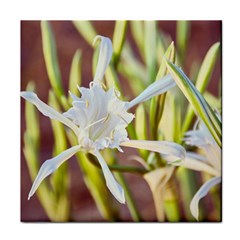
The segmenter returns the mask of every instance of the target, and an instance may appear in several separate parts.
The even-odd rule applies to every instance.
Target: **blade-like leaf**
[[[42,21],[41,23],[42,41],[44,58],[50,83],[52,87],[54,92],[62,104],[66,107],[66,99],[63,98],[64,94],[64,91],[61,78],[61,75],[58,62],[57,52],[56,45],[53,33],[50,24],[46,21]]]
[[[200,91],[198,92],[203,93],[205,90],[208,84],[215,66],[217,59],[218,54],[220,49],[220,43],[218,42],[212,45],[212,46],[207,53],[203,61],[198,74],[196,82],[196,88]],[[192,119],[194,115],[194,112],[191,106],[189,104],[187,111],[183,126],[182,132],[185,133],[183,132],[187,131],[191,123]]]
[[[142,104],[141,104],[137,107],[136,112],[136,114],[135,127],[137,139],[142,140],[146,140],[147,138],[147,124],[146,113]],[[144,159],[146,157],[148,152],[146,150],[142,150],[141,148],[140,152]]]
[[[161,119],[164,108],[165,99],[166,97],[166,93],[163,94],[154,98],[152,98],[150,106],[150,122],[153,128],[151,129],[153,130],[152,134],[155,140],[156,140],[159,138],[156,136],[157,132],[157,128]],[[164,55],[166,58],[172,61],[174,61],[175,55],[174,44],[173,41],[167,49]],[[161,61],[161,64],[157,74],[156,81],[157,81],[167,74],[167,67],[164,61]]]
[[[189,34],[189,28],[190,30],[189,23],[191,22],[187,21],[177,21],[176,34],[176,39],[177,47],[179,55],[179,58],[181,63],[184,63],[184,59],[186,50],[187,42]]]
[[[106,71],[105,78],[106,80],[106,84],[108,88],[113,87],[117,90],[121,92],[121,89],[119,81],[116,70],[115,69],[112,64],[110,64],[107,69]]]
[[[127,21],[116,21],[113,36],[113,58],[112,60],[115,67],[117,66],[122,50],[125,39],[127,26]]]
[[[176,65],[169,61],[165,58],[166,63],[169,70],[176,83],[190,103],[198,116],[201,118],[208,128],[218,145],[221,147],[221,123],[220,121],[212,109],[201,94],[180,68],[179,69]]]
[[[93,39],[94,39],[96,35],[97,37],[97,34],[91,22],[89,21],[73,21],[73,23],[76,28],[81,35],[88,43],[88,44],[92,46]]]
[[[122,56],[122,61],[119,62],[118,69],[121,74],[127,79],[132,91],[133,91],[134,95],[136,96],[142,92],[145,88],[147,84],[147,73],[145,67],[141,62],[136,59],[128,42],[125,42],[122,53],[121,58]]]
[[[38,151],[39,149],[40,134],[39,125],[38,112],[37,114],[36,109],[31,103],[27,103],[26,101],[25,108],[26,128],[27,130],[28,138],[30,138],[33,143],[35,150]],[[33,82],[29,82],[26,89],[33,92],[35,91],[35,86]]]
[[[77,86],[81,86],[81,73],[82,69],[81,67],[82,57],[81,50],[78,49],[75,53],[73,58],[72,61],[69,80],[69,91],[77,96],[80,94],[78,89]],[[71,101],[71,97],[69,95],[69,101]]]
[[[130,21],[131,32],[138,48],[139,52],[141,55],[142,59],[144,59],[144,34],[143,21]]]
[[[40,133],[40,127],[38,118],[39,114],[36,110],[35,106],[26,100],[25,107],[26,130],[24,134],[24,148],[23,150],[26,161],[30,176],[32,181],[36,178],[40,165],[39,153]],[[37,191],[37,195],[40,202],[47,215],[51,221],[68,221],[69,218],[67,214],[60,212],[62,213],[56,211],[58,204],[56,204],[55,199],[53,192],[49,188],[47,182],[43,182]],[[34,91],[35,87],[31,81],[27,86],[26,91]]]
[[[69,196],[69,181],[70,181],[68,173],[68,166],[67,162],[66,162],[56,171],[50,176],[50,180],[52,184],[56,198],[57,205],[56,208],[56,214],[60,216],[65,217],[67,220],[70,216],[70,204],[68,196]],[[53,156],[57,156],[58,155],[67,149],[67,141],[64,126],[59,122],[55,120],[51,120],[52,130],[53,128],[54,139],[54,143]],[[49,93],[49,105],[51,106],[58,111],[60,111],[60,107],[54,94],[51,90]]]
[[[157,68],[156,69],[157,63],[156,55],[157,45],[157,26],[155,21],[145,21],[144,24],[144,46],[145,58],[145,62],[147,67],[148,75],[148,83],[150,83],[154,81],[155,80]]]

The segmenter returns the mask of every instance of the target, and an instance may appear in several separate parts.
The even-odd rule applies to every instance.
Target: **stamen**
[[[89,106],[89,101],[87,99],[85,100],[86,108],[90,107]]]
[[[101,122],[105,122],[109,116],[109,113],[107,116],[96,121],[91,124],[90,124],[84,128],[84,130],[89,129],[87,128],[91,127],[96,124]]]
[[[121,118],[127,125],[129,123],[119,114],[116,115]]]
[[[113,129],[110,134],[110,139],[113,140],[114,140],[114,137],[115,129]]]

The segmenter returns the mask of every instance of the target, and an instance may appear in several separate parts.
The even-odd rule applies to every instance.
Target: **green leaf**
[[[176,39],[177,47],[179,55],[179,59],[182,64],[183,64],[186,53],[187,42],[189,34],[189,27],[190,29],[189,23],[191,22],[187,21],[177,21],[176,34]]]
[[[157,140],[158,136],[156,135],[157,133],[157,129],[163,113],[165,100],[166,96],[167,93],[152,98],[150,106],[150,121],[152,128],[152,134],[154,139]],[[174,43],[172,42],[167,49],[164,55],[166,58],[172,61],[174,61],[175,55]],[[167,74],[167,67],[164,61],[161,61],[161,64],[156,77],[155,81],[157,81]]]
[[[163,138],[169,141],[173,141],[179,143],[181,142],[181,117],[181,113],[180,108],[176,99],[175,95],[170,91],[166,97],[165,102],[164,109],[159,127],[160,130],[163,135]]]
[[[221,138],[222,132],[221,134],[222,129],[220,120],[218,118],[212,109],[201,94],[180,68],[179,69],[176,65],[169,61],[165,58],[166,63],[169,70],[176,83],[190,103],[198,116],[199,116],[206,125],[209,130],[219,146],[221,147]]]
[[[40,167],[39,151],[40,135],[39,113],[37,111],[35,106],[27,101],[26,100],[25,107],[26,130],[24,134],[24,147],[23,151],[26,161],[29,172],[32,182],[33,182],[36,177]],[[59,206],[56,202],[56,197],[52,191],[50,190],[46,181],[43,181],[37,190],[36,194],[41,204],[47,215],[51,221],[69,221],[69,215],[64,212],[65,211],[57,212],[56,209]],[[35,86],[31,81],[27,86],[26,91],[35,91]]]
[[[138,48],[139,52],[141,55],[142,59],[144,59],[144,32],[143,21],[130,21],[131,32]]]
[[[221,111],[221,98],[218,98],[213,95],[207,91],[205,91],[203,95],[204,97],[211,106],[215,109],[217,109]]]
[[[203,93],[205,90],[208,84],[214,69],[216,63],[220,48],[220,43],[218,42],[214,44],[213,44],[207,53],[201,65],[197,78],[196,83],[196,87],[200,93]],[[193,118],[194,114],[193,108],[189,105],[187,111],[182,130],[183,134],[187,131],[190,125]]]
[[[157,47],[157,26],[155,21],[145,21],[144,24],[144,46],[145,58],[145,62],[147,67],[148,77],[148,83],[150,83],[154,81],[155,80],[157,68],[156,69],[157,63],[156,55]]]
[[[39,126],[40,128],[39,121],[39,117],[37,112],[36,109],[33,104],[29,103],[26,100],[25,109],[26,126],[28,137],[32,142],[35,150],[37,151],[39,150],[40,138],[40,133]],[[26,92],[27,91],[35,92],[35,85],[33,82],[29,82],[26,88]]]
[[[46,21],[41,21],[42,42],[44,58],[50,83],[52,87],[54,92],[63,105],[66,107],[66,99],[63,98],[64,94],[64,91],[61,78],[61,75],[58,62],[56,45],[52,30],[50,24]]]
[[[69,83],[69,91],[77,96],[81,95],[80,94],[78,89],[76,85],[81,86],[81,78],[82,66],[81,68],[82,60],[82,54],[80,49],[78,49],[75,53],[73,58],[72,61],[70,72]],[[71,98],[70,95],[68,100],[71,101]]]
[[[93,41],[94,39],[97,35],[97,34],[91,22],[89,21],[73,21],[74,26],[75,26],[78,31],[82,36],[88,43],[88,44],[92,46]]]
[[[142,140],[147,140],[147,122],[146,115],[147,113],[145,112],[143,104],[139,104],[136,110],[135,128],[137,139]],[[148,151],[144,150],[139,150],[143,158],[146,158],[148,154]]]
[[[173,62],[174,62],[175,58],[175,51],[174,42],[172,42],[169,46],[165,52],[163,57],[167,58],[168,59]],[[167,67],[164,61],[163,60],[158,71],[156,78],[156,80],[160,79],[167,74]]]
[[[110,64],[106,70],[105,76],[107,88],[113,87],[120,92],[121,92],[121,89],[119,81],[116,70],[115,69],[111,63]]]
[[[64,217],[66,219],[68,219],[70,215],[70,204],[68,196],[69,196],[69,182],[70,180],[68,174],[68,163],[66,162],[60,166],[58,170],[53,173],[50,177],[50,181],[52,185],[54,191],[54,195],[56,203],[56,215]],[[63,124],[58,121],[54,120],[51,120],[52,130],[53,128],[54,141],[53,156],[55,156],[61,153],[65,150],[67,149],[67,141],[65,131]],[[48,104],[52,107],[58,111],[60,111],[60,107],[54,94],[51,90],[49,93],[49,99]]]
[[[125,44],[123,48],[122,57],[121,55],[122,60],[119,62],[118,69],[121,74],[127,79],[130,86],[135,96],[139,95],[145,88],[147,84],[147,73],[145,67],[141,62],[137,60],[132,51],[128,42],[125,42]]]
[[[67,144],[65,130],[63,124],[56,120],[52,120],[51,118],[52,129],[53,127],[54,140],[54,144],[55,148],[54,151],[54,155],[60,154],[62,152],[67,149]],[[61,109],[53,92],[53,91],[50,90],[49,93],[49,98],[48,102],[49,106],[50,106],[59,112],[61,111]]]
[[[113,36],[113,56],[112,60],[115,67],[117,66],[122,50],[125,39],[127,26],[127,21],[116,21]]]

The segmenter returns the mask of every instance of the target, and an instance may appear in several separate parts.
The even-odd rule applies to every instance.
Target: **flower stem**
[[[130,166],[124,165],[112,164],[108,164],[108,166],[111,171],[124,172],[140,174],[144,174],[148,172],[148,170],[140,167]],[[101,168],[101,167],[97,160],[94,156],[89,154],[88,157],[91,163],[100,168]]]

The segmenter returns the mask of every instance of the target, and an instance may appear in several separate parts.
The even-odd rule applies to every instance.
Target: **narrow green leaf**
[[[144,65],[139,61],[136,58],[133,53],[131,48],[130,47],[128,42],[125,42],[122,53],[122,59],[119,63],[118,67],[118,71],[127,79],[130,86],[135,96],[139,95],[145,88],[147,84],[147,72]]]
[[[133,221],[137,222],[141,221],[141,217],[136,205],[130,189],[129,186],[122,173],[118,172],[117,172],[114,174],[117,180],[121,185],[123,187],[126,199],[126,203],[130,213],[133,220]]]
[[[163,139],[170,141],[173,141],[179,143],[181,139],[181,110],[174,94],[170,91],[167,95],[165,101],[164,109],[160,123],[158,129],[161,130],[161,134],[163,135]]]
[[[115,69],[111,63],[106,70],[105,76],[107,88],[113,87],[120,92],[121,92],[121,89],[119,81],[116,70]]]
[[[54,155],[60,154],[62,152],[67,149],[67,144],[65,130],[63,124],[58,121],[54,120],[51,120],[52,128],[53,128],[54,140],[54,144],[55,148],[54,151]],[[56,110],[60,112],[61,110],[61,109],[53,92],[54,91],[50,91],[49,93],[49,97],[48,104]]]
[[[220,49],[220,43],[218,42],[214,44],[213,44],[207,53],[203,61],[198,74],[195,86],[200,91],[198,92],[203,93],[205,90],[208,84],[214,69],[217,59],[218,54]],[[193,118],[194,114],[193,108],[189,105],[187,111],[182,130],[183,134],[187,131],[190,125]]]
[[[145,21],[144,24],[144,46],[145,58],[145,62],[147,67],[148,75],[148,83],[150,83],[154,81],[156,76],[157,62],[156,56],[157,46],[157,26],[155,21]]]
[[[175,51],[174,42],[172,42],[167,49],[164,54],[164,57],[168,59],[172,62],[174,62],[175,58]],[[156,80],[160,79],[165,75],[167,74],[167,67],[164,61],[163,60],[158,71],[156,78]]]
[[[151,121],[153,139],[157,140],[158,136],[156,135],[157,133],[157,129],[163,113],[165,100],[166,96],[166,93],[159,96],[152,98],[150,106],[150,123]],[[167,49],[164,55],[166,58],[172,61],[174,61],[175,55],[174,43],[172,42]],[[155,80],[157,81],[167,74],[167,67],[164,61],[161,61],[161,64],[159,69]]]
[[[33,182],[36,177],[40,167],[39,151],[40,135],[39,113],[37,111],[35,106],[27,101],[26,100],[25,107],[26,130],[24,134],[24,147],[23,151],[26,161],[29,172],[32,182]],[[41,204],[47,215],[51,221],[68,221],[68,216],[61,213],[61,215],[57,214],[56,209],[57,205],[55,199],[54,193],[50,190],[46,181],[43,181],[39,187],[36,193]],[[27,86],[26,91],[35,91],[35,86],[31,81]]]
[[[221,98],[218,98],[213,95],[207,91],[205,91],[203,95],[204,97],[209,103],[213,108],[213,109],[217,109],[221,111]]]
[[[54,92],[60,101],[64,104],[67,102],[63,102],[64,91],[61,78],[61,75],[58,62],[56,45],[52,30],[50,24],[46,21],[41,21],[42,42],[44,58],[50,83],[52,87]]]
[[[187,40],[188,40],[190,26],[189,25],[190,22],[188,21],[184,21],[180,20],[182,21],[177,21],[176,34],[176,39],[177,47],[179,55],[180,62],[183,64],[186,53]]]
[[[30,138],[33,143],[35,150],[38,151],[39,149],[40,137],[39,122],[39,118],[35,107],[30,103],[26,102],[25,107],[26,128],[27,130],[28,138]],[[35,92],[35,86],[33,82],[29,82],[26,88],[26,92],[27,91]]]
[[[56,215],[58,215],[65,219],[69,219],[70,215],[70,204],[68,196],[69,196],[69,181],[70,181],[68,173],[68,163],[66,162],[60,166],[58,170],[53,173],[50,177],[50,181],[52,185],[54,191],[54,195],[56,203]],[[67,149],[67,141],[64,126],[59,122],[55,120],[51,120],[52,130],[53,128],[54,141],[53,156],[55,156]],[[60,111],[61,110],[57,100],[53,92],[51,90],[49,93],[49,99],[48,104],[52,107],[58,111]]]
[[[113,56],[112,60],[115,67],[117,67],[117,66],[122,50],[125,39],[127,26],[127,21],[116,21],[113,36]]]
[[[136,110],[136,116],[135,125],[137,138],[141,140],[146,140],[147,138],[147,127],[146,112],[145,112],[143,104],[139,104]]]
[[[203,61],[200,69],[198,75],[196,82],[196,86],[198,90],[202,93],[206,88],[208,84],[212,74],[213,70],[215,66],[216,62],[220,49],[220,42],[216,42],[218,43],[213,44],[209,50],[208,51]]]
[[[82,54],[80,49],[78,49],[75,53],[73,58],[72,61],[70,72],[69,81],[69,91],[77,96],[81,95],[80,94],[78,89],[76,85],[81,86],[81,79],[82,65],[81,67],[82,59]],[[70,95],[68,100],[70,101],[72,100]]]
[[[143,60],[144,58],[144,32],[143,21],[130,21],[130,25],[132,34],[138,48],[139,52],[142,57]]]
[[[195,193],[197,192],[198,188],[197,180],[197,176],[195,172],[185,168],[181,167],[180,166],[177,170],[175,175],[177,180],[179,184],[179,190],[181,198],[184,199],[182,206],[183,208],[184,218],[185,216],[186,221],[194,221],[194,219],[190,211],[190,203]]]
[[[89,21],[73,21],[74,26],[75,26],[78,31],[82,36],[88,43],[88,44],[92,46],[93,41],[95,37],[96,35],[97,37],[97,34],[91,22]]]
[[[147,121],[146,117],[147,113],[145,112],[143,104],[141,104],[137,106],[136,113],[135,128],[137,139],[142,140],[147,140]],[[144,150],[139,150],[141,154],[144,159],[147,157],[148,153],[148,151]]]
[[[176,65],[169,61],[165,58],[166,64],[176,83],[190,103],[194,109],[196,113],[203,121],[206,125],[219,146],[221,147],[221,123],[220,121],[212,109],[206,101],[201,94],[180,68],[179,69]]]

